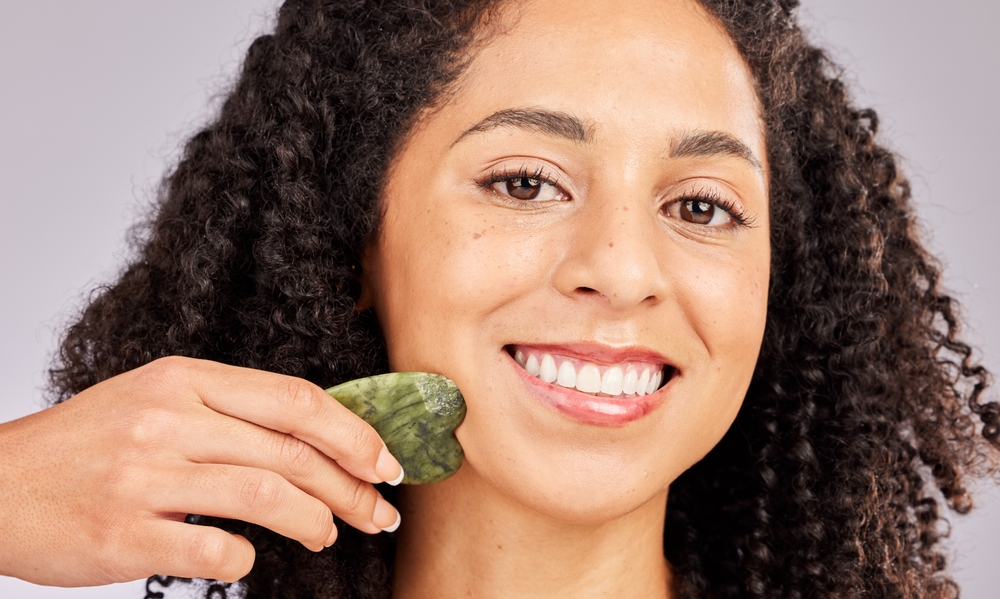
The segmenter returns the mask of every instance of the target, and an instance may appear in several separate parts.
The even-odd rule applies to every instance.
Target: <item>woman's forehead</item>
[[[761,162],[765,156],[759,102],[749,69],[723,26],[694,0],[612,1],[535,0],[506,8],[485,44],[475,48],[471,63],[456,82],[445,109],[456,139],[492,114],[537,109],[569,116],[584,126],[584,134],[592,139],[653,136],[663,140],[678,140],[691,131],[719,131],[748,148]]]

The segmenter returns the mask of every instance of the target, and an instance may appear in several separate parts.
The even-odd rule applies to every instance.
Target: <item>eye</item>
[[[543,190],[543,182],[539,179],[534,179],[526,177],[515,177],[502,182],[495,183],[493,187],[503,186],[498,191],[504,192],[514,198],[524,200],[532,200],[537,198]]]
[[[503,196],[509,197],[517,200],[538,202],[551,201],[564,201],[569,199],[568,195],[551,179],[540,169],[530,174],[525,168],[516,172],[502,171],[491,173],[481,184],[489,187]]]
[[[749,220],[739,209],[735,204],[724,199],[715,192],[700,192],[693,195],[685,195],[663,206],[662,210],[667,217],[704,227],[725,228],[740,226],[749,226]]]
[[[719,226],[726,225],[732,222],[732,217],[725,211],[712,202],[700,200],[691,199],[679,201],[679,217],[684,221],[707,226]]]

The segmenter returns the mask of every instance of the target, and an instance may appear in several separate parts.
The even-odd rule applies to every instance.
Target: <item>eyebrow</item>
[[[452,147],[468,136],[501,128],[512,128],[536,131],[577,142],[585,143],[591,141],[593,126],[587,126],[579,118],[563,112],[532,108],[523,109],[504,109],[493,113],[467,129],[452,143]],[[671,141],[669,156],[673,158],[692,157],[737,157],[743,159],[759,172],[763,174],[763,168],[760,161],[747,145],[731,134],[721,131],[691,131]]]
[[[721,131],[693,131],[685,134],[671,143],[670,156],[674,158],[687,157],[737,157],[746,161],[758,171],[763,173],[763,168],[759,160],[747,145],[732,135]]]
[[[589,142],[591,138],[589,128],[579,119],[566,113],[539,109],[527,108],[529,109],[506,109],[498,111],[488,116],[464,131],[455,141],[452,145],[456,144],[467,136],[500,128],[507,128],[524,129],[536,131],[577,142]]]

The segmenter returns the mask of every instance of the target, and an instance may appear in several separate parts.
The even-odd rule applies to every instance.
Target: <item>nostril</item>
[[[581,287],[577,288],[578,291],[588,295],[593,294],[600,294],[596,290],[588,287]]]

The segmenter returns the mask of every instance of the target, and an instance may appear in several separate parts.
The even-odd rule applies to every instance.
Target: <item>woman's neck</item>
[[[403,521],[397,548],[393,599],[445,599],[463,597],[516,599],[521,598],[573,597],[581,599],[619,597],[669,598],[669,569],[661,550],[667,492],[627,515],[597,524],[573,524],[559,521],[513,503],[471,470],[464,469],[451,479],[437,485],[407,488],[400,505]]]

